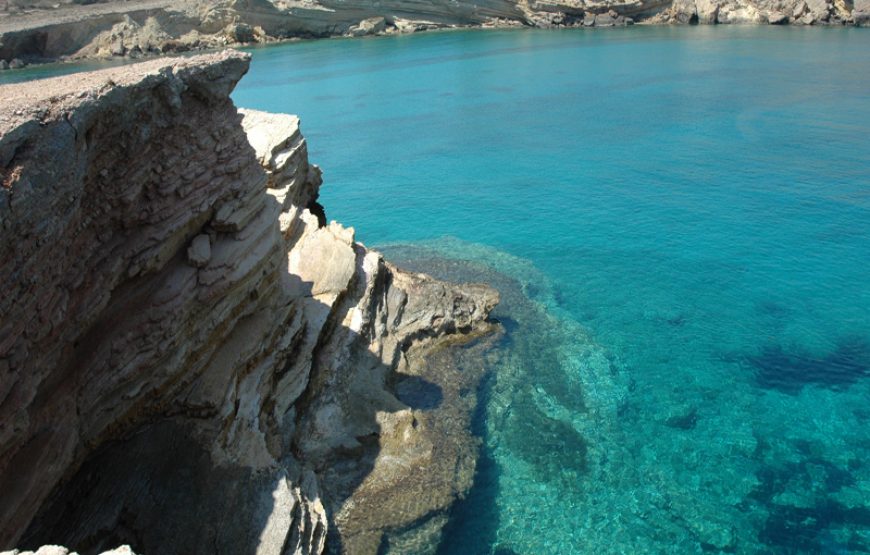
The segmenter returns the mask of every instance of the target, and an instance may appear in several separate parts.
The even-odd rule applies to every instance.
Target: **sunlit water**
[[[445,554],[698,553],[869,553],[870,540],[870,30],[754,27],[634,28],[613,30],[454,32],[359,40],[327,40],[256,49],[251,70],[233,95],[240,106],[300,114],[313,159],[326,170],[321,199],[329,217],[357,227],[359,239],[403,264],[448,278],[490,281],[503,292],[497,315],[508,332],[485,388],[476,431],[485,439],[475,487],[456,508],[440,544],[412,548]]]
[[[326,170],[322,199],[330,217],[357,227],[359,239],[411,264],[451,278],[489,279],[506,290],[498,315],[509,329],[501,363],[488,383],[478,432],[486,439],[475,490],[454,512],[439,552],[509,554],[754,552],[870,553],[870,30],[706,27],[548,32],[457,32],[380,39],[322,41],[255,50],[252,68],[233,96],[240,106],[301,114],[312,158]],[[469,261],[451,267],[443,258]]]

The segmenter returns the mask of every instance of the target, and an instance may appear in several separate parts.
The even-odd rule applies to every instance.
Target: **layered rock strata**
[[[474,442],[463,423],[473,406],[477,370],[459,370],[441,346],[479,336],[492,327],[485,321],[498,296],[488,286],[448,284],[399,270],[354,240],[354,230],[327,221],[317,199],[322,174],[309,160],[296,117],[237,110],[228,96],[250,63],[246,54],[225,52],[186,59],[158,60],[117,69],[0,88],[0,280],[0,549],[58,543],[88,553],[128,544],[138,553],[321,553],[329,540],[333,551],[375,552],[391,532],[437,517],[467,487],[474,464]],[[393,500],[428,489],[414,510],[397,515],[387,510]],[[354,516],[354,507],[367,507],[366,520]],[[436,416],[452,413],[452,429]]]
[[[296,37],[357,36],[467,26],[606,27],[636,23],[705,24],[728,23],[816,25],[870,25],[870,0],[485,0],[481,1],[457,0],[412,1],[408,0],[184,0],[180,2],[165,0],[112,0],[89,2],[63,0],[57,3],[38,0],[11,0],[0,4],[0,69],[30,61],[92,57],[131,57],[235,44],[260,43]]]

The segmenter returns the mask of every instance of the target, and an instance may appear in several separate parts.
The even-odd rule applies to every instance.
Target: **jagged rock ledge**
[[[485,319],[499,297],[484,285],[453,285],[399,270],[355,241],[353,230],[327,221],[317,199],[322,172],[310,164],[297,117],[236,109],[228,95],[248,68],[249,56],[229,51],[185,59],[162,59],[120,68],[0,88],[0,281],[0,550],[58,543],[88,554],[128,543],[137,553],[321,553],[326,547],[337,552],[370,553],[414,523],[437,534],[445,509],[470,486],[477,446],[468,429],[485,344],[450,350],[442,346],[484,336],[495,327]],[[450,352],[466,352],[461,366]]]

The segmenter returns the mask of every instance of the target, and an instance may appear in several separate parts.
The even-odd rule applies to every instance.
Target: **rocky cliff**
[[[327,221],[317,199],[322,174],[309,160],[297,117],[238,110],[228,96],[249,65],[247,55],[226,52],[181,60],[165,59],[98,72],[0,88],[0,281],[0,549],[56,543],[89,553],[127,543],[138,553],[320,553],[328,543],[331,550],[371,554],[409,523],[438,523],[446,507],[469,486],[477,448],[467,426],[481,369],[476,348],[461,369],[444,344],[466,341],[491,329],[485,319],[498,297],[484,285],[457,286],[401,271],[354,240],[354,230]]]
[[[244,43],[266,42],[294,37],[355,36],[465,26],[605,27],[641,23],[711,24],[726,23],[821,25],[870,25],[870,0],[475,0],[183,0],[128,0],[78,1],[8,0],[0,3],[0,68],[21,64],[21,59],[35,61],[63,58],[134,56]]]

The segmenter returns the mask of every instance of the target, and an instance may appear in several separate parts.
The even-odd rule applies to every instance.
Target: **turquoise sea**
[[[255,49],[252,69],[233,95],[239,106],[300,114],[313,160],[326,170],[321,199],[329,218],[357,227],[359,240],[406,264],[452,278],[488,279],[502,289],[504,301],[496,315],[508,329],[499,363],[486,385],[477,427],[485,442],[474,489],[454,512],[438,551],[444,554],[702,553],[870,553],[870,30],[722,26],[599,30],[452,32],[359,40],[326,40]]]
[[[329,218],[356,227],[358,239],[402,264],[447,278],[489,281],[501,290],[503,302],[495,314],[507,331],[484,388],[475,430],[483,439],[475,486],[453,511],[440,544],[407,546],[401,537],[392,538],[387,552],[517,555],[640,553],[870,553],[870,30],[761,27],[636,27],[624,29],[545,31],[462,31],[352,40],[324,40],[253,49],[253,67],[233,95],[241,107],[300,114],[313,161],[325,168],[321,200]]]

